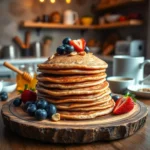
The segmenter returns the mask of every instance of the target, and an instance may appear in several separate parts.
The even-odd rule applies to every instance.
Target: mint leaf
[[[27,90],[28,88],[28,84],[25,84],[24,86],[24,90]]]
[[[126,97],[131,97],[135,103],[136,101],[135,94],[128,92],[123,96]]]
[[[22,90],[18,90],[18,91],[21,95],[23,92]]]
[[[35,89],[34,88],[30,88],[31,91],[35,92]]]

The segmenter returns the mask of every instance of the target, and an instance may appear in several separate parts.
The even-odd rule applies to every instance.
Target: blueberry
[[[45,110],[47,111],[47,116],[49,117],[53,117],[51,116],[57,112],[57,109],[55,105],[51,104],[49,104],[46,108]]]
[[[43,120],[47,118],[47,113],[45,109],[39,109],[37,110],[36,110],[35,114],[35,118],[38,120]]]
[[[1,91],[0,96],[3,95],[8,95],[7,92],[2,92]]]
[[[66,43],[65,47],[66,53],[69,54],[74,51],[74,47],[70,45],[67,45]]]
[[[61,42],[64,44],[70,44],[68,43],[72,40],[70,39],[72,38],[68,37],[66,38]]]
[[[63,46],[59,46],[57,49],[57,53],[61,55],[65,53],[65,47]]]
[[[31,104],[27,107],[27,111],[29,115],[33,116],[34,115],[36,110],[37,110],[37,108],[35,104]]]
[[[38,100],[36,104],[37,108],[40,109],[38,108],[44,109],[48,106],[48,102],[42,99],[40,100]]]
[[[112,98],[115,102],[121,97],[118,95],[113,95]]]
[[[21,98],[17,98],[13,101],[13,105],[17,107],[21,105],[22,101]]]
[[[33,103],[32,101],[27,101],[24,106],[25,109],[27,109],[30,104],[34,104]]]
[[[88,53],[90,52],[89,46],[88,48],[86,45],[85,50],[85,52]]]
[[[7,92],[1,92],[0,94],[0,98],[3,102],[4,101],[8,99],[8,95]]]

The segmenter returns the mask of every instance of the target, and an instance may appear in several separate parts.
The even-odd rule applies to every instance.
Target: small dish
[[[122,94],[127,88],[129,85],[133,85],[134,83],[134,79],[132,78],[117,76],[110,76],[112,77],[108,77],[107,80],[109,83],[110,88],[114,94],[115,93]]]
[[[107,15],[105,16],[105,20],[110,23],[115,22],[119,20],[120,16],[119,14],[114,14],[112,15]]]
[[[2,91],[3,85],[3,81],[0,81],[0,93]]]
[[[127,89],[134,94],[139,97],[148,98],[150,98],[150,92],[140,91],[138,90],[144,88],[149,88],[150,90],[150,85],[130,85],[130,87],[129,85]]]
[[[90,51],[95,54],[99,52],[100,52],[100,47],[96,46],[94,47],[89,47]]]
[[[9,82],[3,81],[3,86],[2,91],[5,92],[9,93],[14,91],[16,88],[17,84],[14,82]]]
[[[91,25],[93,21],[93,18],[91,17],[82,17],[81,19],[81,23],[84,25]]]

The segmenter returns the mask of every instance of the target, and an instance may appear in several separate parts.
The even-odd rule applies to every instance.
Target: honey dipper
[[[20,70],[11,64],[7,62],[3,62],[5,63],[3,65],[15,72],[21,75],[22,75],[22,76],[25,80],[30,82],[32,79],[32,77],[30,76],[31,75],[26,72],[24,72]]]

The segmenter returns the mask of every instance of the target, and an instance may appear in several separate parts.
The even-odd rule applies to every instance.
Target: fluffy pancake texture
[[[96,101],[104,97],[105,96],[110,94],[111,92],[109,88],[101,92],[95,94],[85,95],[75,95],[68,97],[70,96],[65,96],[57,97],[57,98],[41,92],[38,92],[38,97],[41,98],[46,98],[46,99],[48,102],[56,104],[61,103],[71,102],[76,103],[81,102],[79,103],[91,102]]]
[[[60,113],[61,119],[70,119],[74,120],[91,119],[104,115],[111,113],[113,109],[115,104],[110,95],[111,91],[109,88],[109,84],[106,80],[106,76],[107,76],[105,72],[107,67],[108,67],[107,63],[93,55],[92,53],[87,53],[84,55],[79,55],[79,54],[71,56],[69,55],[54,55],[54,57],[50,58],[44,63],[38,65],[38,71],[41,72],[37,77],[38,82],[37,85],[37,94],[39,99],[44,99],[53,104],[57,107],[58,113]]]
[[[53,59],[49,59],[44,63],[38,65],[39,69],[104,69],[108,67],[107,63],[104,61],[98,58],[91,53],[88,53],[84,55],[76,55],[72,56],[64,55],[56,55]]]
[[[92,74],[103,73],[107,70],[105,69],[94,70],[90,70],[76,69],[67,69],[61,70],[47,69],[48,70],[44,69],[38,69],[39,72],[42,72],[48,74],[53,74],[57,75],[55,74],[60,75],[60,74],[63,75],[68,75],[83,74]]]
[[[45,82],[44,83],[39,81],[38,84],[38,85],[43,87],[46,88],[50,88],[54,89],[52,88],[59,89],[73,89],[85,87],[91,86],[95,86],[104,82],[106,79],[104,79],[106,78],[102,79],[90,82],[91,81],[83,82],[82,84],[80,83],[67,83],[69,84],[65,83],[51,83],[53,82],[49,83]]]
[[[61,83],[77,83],[77,82],[79,83],[89,81],[93,81],[102,79],[106,77],[106,73],[99,73],[101,74],[96,74],[88,76],[84,75],[77,75],[67,76],[69,75],[65,76],[59,76],[61,75],[57,76],[44,74],[39,74],[37,77],[38,81],[42,81],[42,82],[46,81],[46,82]]]

